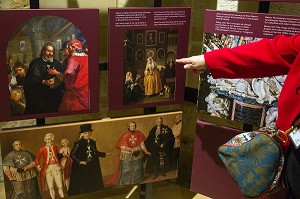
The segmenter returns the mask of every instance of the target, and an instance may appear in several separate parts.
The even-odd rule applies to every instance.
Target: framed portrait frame
[[[12,55],[15,64],[19,56],[26,57],[26,61],[30,64],[31,62],[39,57],[42,46],[47,42],[51,42],[56,48],[57,46],[56,40],[63,38],[57,35],[64,34],[63,36],[72,38],[72,33],[79,30],[77,33],[81,32],[89,47],[88,64],[88,70],[87,74],[88,78],[88,104],[87,108],[81,109],[77,109],[73,111],[60,111],[56,109],[55,111],[41,110],[43,111],[26,112],[27,101],[23,101],[21,102],[24,108],[22,111],[15,113],[11,101],[12,89],[14,89],[7,81],[7,69],[4,67],[0,69],[0,74],[6,74],[6,76],[0,78],[0,92],[4,94],[0,96],[0,102],[2,105],[2,110],[0,113],[0,121],[11,121],[29,119],[45,118],[49,117],[62,116],[89,113],[94,113],[99,111],[99,79],[98,75],[99,69],[98,37],[99,33],[98,27],[99,21],[99,9],[85,9],[78,8],[74,9],[40,9],[0,10],[0,15],[1,19],[14,19],[3,33],[0,40],[0,45],[4,47],[0,49],[0,61],[1,65],[6,65],[6,54]],[[32,22],[39,23],[41,27],[50,30],[45,34],[39,35],[39,39],[35,39],[29,38],[35,34],[28,34],[20,39],[20,35],[23,34],[21,31],[31,30],[28,24]],[[21,54],[14,54],[14,49],[13,44],[19,41],[19,48],[22,48]],[[63,31],[61,27],[71,27],[66,25],[69,24],[77,30],[71,28]],[[1,20],[0,25],[3,27],[7,25],[5,20]],[[59,48],[53,58],[58,59]],[[63,23],[54,23],[58,19],[65,22]],[[89,20],[81,20],[83,16]],[[79,34],[75,36],[79,39]],[[41,23],[46,21],[49,23]],[[27,70],[26,77],[28,74]]]
[[[157,51],[157,59],[159,60],[163,60],[166,56],[165,50],[163,48],[159,48]]]
[[[138,33],[137,36],[137,43],[138,45],[142,45],[144,42],[143,43],[144,40],[143,33]]]
[[[157,44],[157,30],[146,30],[145,35],[145,46],[156,46]]]
[[[165,41],[165,32],[159,32],[159,43],[164,43]]]
[[[136,61],[140,62],[144,61],[145,57],[145,53],[142,49],[138,49],[136,52]]]

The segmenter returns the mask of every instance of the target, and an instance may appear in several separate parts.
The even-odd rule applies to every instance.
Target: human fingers
[[[176,59],[176,63],[183,64],[191,64],[192,62],[193,61],[189,58],[183,58],[179,59]]]
[[[185,64],[184,67],[184,69],[190,69],[194,66],[191,64]]]

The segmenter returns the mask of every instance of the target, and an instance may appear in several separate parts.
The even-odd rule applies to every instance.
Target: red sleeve
[[[75,83],[76,79],[76,71],[78,70],[79,64],[78,60],[76,58],[72,57],[70,58],[69,58],[66,71],[65,70],[64,79],[65,87],[67,90],[71,90],[73,87]]]
[[[257,42],[252,43],[232,48],[225,48],[208,52],[204,54],[207,65],[214,78],[250,78],[274,76],[283,75],[287,74],[300,50],[300,34],[288,37],[280,35],[272,39],[263,39]]]
[[[40,166],[40,159],[43,153],[43,148],[40,148],[37,155],[35,160],[36,166]]]

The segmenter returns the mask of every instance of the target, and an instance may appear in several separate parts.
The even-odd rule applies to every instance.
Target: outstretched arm
[[[283,75],[287,74],[300,51],[300,34],[288,37],[283,35],[276,36],[274,39],[263,39],[259,41],[232,48],[223,48],[218,50],[214,50],[206,53],[204,55],[194,56],[187,58],[176,60],[177,63],[184,64],[184,68],[192,70],[194,74],[198,74],[203,71],[208,67],[214,78],[250,78],[272,76]]]

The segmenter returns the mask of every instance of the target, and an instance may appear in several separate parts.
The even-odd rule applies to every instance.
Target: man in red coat
[[[136,129],[136,122],[128,122],[128,129],[119,139],[116,145],[116,147],[120,149],[120,162],[119,169],[116,174],[115,179],[117,179],[116,185],[124,185],[137,184],[143,181],[144,177],[143,160],[144,153],[150,155],[144,144],[144,140],[146,139],[145,135],[140,131]]]
[[[66,90],[63,97],[59,107],[59,111],[62,112],[80,110],[87,110],[89,107],[89,98],[88,65],[88,56],[83,50],[82,43],[77,39],[71,39],[67,44],[68,49],[69,53],[69,57],[68,59],[65,73],[63,74],[58,73],[55,69],[49,69],[48,72],[49,74],[56,75],[64,81],[64,85]]]
[[[276,121],[276,125],[280,130],[285,131],[291,127],[295,121],[300,118],[300,44],[300,33],[289,37],[282,35],[277,36],[272,39],[265,39],[252,43],[232,48],[225,48],[208,52],[203,55],[193,56],[188,58],[184,58],[176,60],[177,63],[184,64],[184,68],[191,70],[197,75],[198,75],[208,68],[214,78],[252,78],[272,76],[287,75],[286,79],[278,100],[278,117]],[[287,195],[287,198],[300,198],[300,150],[295,148],[293,144],[290,144],[290,149],[288,153],[287,168],[287,173],[289,188]]]
[[[35,160],[37,169],[40,171],[41,175],[42,191],[47,190],[46,187],[47,186],[49,190],[51,198],[55,199],[55,194],[54,185],[56,185],[58,189],[58,192],[61,198],[65,197],[64,196],[62,178],[62,172],[60,164],[59,166],[58,154],[59,148],[51,142],[54,140],[54,136],[52,133],[48,133],[44,136],[44,140],[46,144],[46,145],[40,148],[37,155]],[[40,160],[42,156],[43,162],[42,166],[41,167]]]

